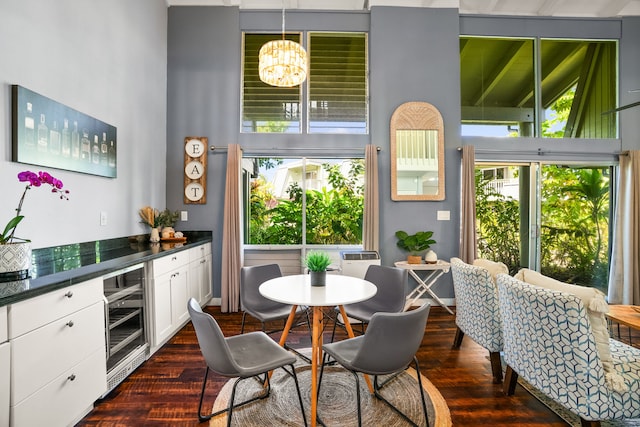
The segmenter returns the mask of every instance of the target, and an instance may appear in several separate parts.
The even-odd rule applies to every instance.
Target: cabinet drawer
[[[211,254],[211,245],[209,244],[204,244],[206,245],[201,245],[196,247],[189,250],[190,258],[190,262],[196,261],[201,259]]]
[[[80,311],[73,313],[17,338],[11,342],[12,376],[11,381],[12,401],[14,405],[20,402],[62,373],[77,364],[97,350],[105,352],[104,304],[100,302]],[[106,371],[106,365],[102,365],[102,371]]]
[[[8,327],[7,312],[7,308],[6,306],[2,306],[1,308],[0,306],[0,344],[8,340]]]
[[[11,305],[8,310],[9,334],[10,340],[48,323],[86,307],[99,301],[103,301],[102,278],[98,278],[58,290]]]
[[[27,399],[17,404],[12,404],[11,411],[11,427],[36,426],[66,426],[71,425],[81,417],[106,390],[106,364],[104,351],[98,350],[82,361],[55,378]]]
[[[183,265],[188,264],[189,260],[189,251],[184,250],[161,258],[156,259],[152,261],[153,265],[153,274],[156,278],[161,275],[171,271],[178,268]]]

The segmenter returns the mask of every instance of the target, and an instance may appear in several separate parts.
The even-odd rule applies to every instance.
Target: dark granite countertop
[[[18,281],[0,282],[0,307],[47,293],[53,290],[80,283],[130,266],[194,247],[212,241],[212,232],[193,231],[183,233],[188,240],[184,243],[149,243],[149,235],[142,235],[95,241],[38,249],[34,249],[32,255],[32,266],[30,272],[30,278]]]

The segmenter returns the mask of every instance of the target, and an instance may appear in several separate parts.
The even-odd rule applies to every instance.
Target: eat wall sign
[[[206,180],[208,137],[185,137],[184,171],[184,204],[206,204]]]

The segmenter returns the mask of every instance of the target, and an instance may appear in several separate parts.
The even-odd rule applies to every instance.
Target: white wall
[[[34,248],[117,237],[148,232],[139,222],[137,210],[146,204],[164,209],[166,198],[166,155],[167,7],[164,0],[54,0],[0,0],[0,180],[3,189],[0,205],[0,225],[1,229],[13,215],[24,186],[16,177],[21,170],[42,170],[37,166],[11,162],[11,84],[17,84],[116,127],[118,142],[118,177],[113,179],[47,168],[52,175],[61,179],[71,192],[69,201],[60,201],[43,189],[30,190],[23,207],[25,217],[16,234],[32,240]],[[100,211],[107,212],[107,226],[100,226]]]

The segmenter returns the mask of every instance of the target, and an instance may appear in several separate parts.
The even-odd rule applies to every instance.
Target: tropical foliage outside
[[[564,165],[543,165],[541,171],[541,204],[540,209],[541,223],[540,238],[541,272],[558,280],[597,288],[606,293],[608,285],[609,247],[610,187],[610,167],[572,167]],[[529,235],[520,235],[520,202],[513,197],[504,195],[491,185],[491,179],[483,179],[481,168],[476,168],[476,207],[479,256],[503,262],[507,265],[512,275],[528,261],[521,259],[521,239],[527,239],[523,244],[528,245]],[[574,94],[572,88],[553,105],[551,119],[543,124],[543,131],[546,137],[562,137]],[[513,176],[518,176],[518,167],[510,166],[514,171]]]
[[[287,189],[288,199],[276,199],[272,186],[262,174],[251,182],[248,244],[274,244],[291,245],[304,243],[302,237],[304,232],[306,244],[362,244],[362,222],[364,203],[364,161],[360,159],[350,160],[348,173],[344,176],[338,164],[324,163],[322,167],[328,174],[327,184],[319,190],[308,189],[304,190],[299,182],[292,183]],[[306,199],[305,228],[303,231],[303,195]],[[268,163],[263,158],[260,164],[275,167],[275,162]]]

